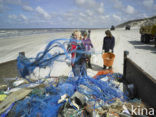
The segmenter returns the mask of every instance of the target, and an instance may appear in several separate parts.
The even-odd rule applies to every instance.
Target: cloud
[[[116,21],[120,22],[121,21],[121,17],[115,14],[112,15],[112,16]]]
[[[92,16],[93,14],[94,13],[90,10],[88,9],[87,8],[86,13],[88,16]]]
[[[118,13],[125,15],[125,13],[129,15],[131,15],[135,13],[136,13],[136,11],[134,7],[130,5],[126,6],[124,6],[126,5],[121,2],[123,1],[117,0],[112,0],[110,1],[114,4],[113,7],[119,10]]]
[[[144,14],[141,14],[143,18],[145,18],[149,17],[146,13],[142,13]]]
[[[58,20],[62,22],[58,22],[60,23],[56,22],[53,23],[57,24],[56,23],[63,26],[68,27],[75,27],[73,28],[80,27],[84,28],[87,27],[91,28],[95,27],[93,28],[97,27],[104,28],[107,26],[112,24],[112,22],[117,22],[118,20],[111,18],[112,19],[114,20],[110,22],[110,17],[110,16],[106,14],[106,15],[102,14],[98,14],[94,11],[90,11],[92,10],[88,9],[84,11],[80,9],[74,9],[76,10],[72,10],[64,13],[62,18],[61,16],[60,14],[60,16],[61,18],[59,18],[63,20]],[[63,22],[61,21],[65,21]]]
[[[51,17],[44,9],[39,6],[36,8],[36,11],[41,15],[45,17],[43,18],[49,19]]]
[[[17,15],[13,14],[9,14],[7,20],[9,23],[14,24],[14,23],[20,25],[24,25],[30,23],[30,22],[27,17],[23,14]]]
[[[95,0],[75,0],[76,5],[78,5],[78,6],[83,8],[89,10],[99,13],[102,13],[100,14],[104,13],[104,6],[103,2],[100,3]]]
[[[0,12],[3,11],[3,4],[0,3]]]
[[[86,0],[76,0],[76,2],[78,5],[82,5],[85,4]]]
[[[155,12],[156,10],[156,3],[155,5],[154,0],[147,0],[149,1],[145,0],[143,2],[143,4],[147,9],[152,11]],[[153,13],[153,15],[154,15],[154,14]]]
[[[67,5],[72,5],[70,6],[66,6],[66,5],[60,8],[59,7],[59,12],[56,12],[57,8],[46,5],[46,7],[43,7],[44,5],[42,0],[35,0],[35,1],[31,0],[30,1],[24,0],[0,0],[0,12],[2,13],[1,18],[2,21],[3,19],[6,23],[5,19],[6,19],[11,22],[14,23],[18,24],[22,26],[27,26],[28,22],[32,27],[35,26],[39,26],[47,27],[45,26],[60,27],[92,27],[104,27],[118,24],[118,23],[132,19],[138,18],[147,17],[146,15],[151,16],[151,14],[154,14],[154,9],[156,10],[155,4],[155,0],[142,0],[142,4],[136,0],[128,0],[126,2],[123,0],[108,0],[110,1],[102,0],[69,0]],[[55,3],[56,7],[57,7],[61,4]],[[5,11],[6,12],[1,12],[1,10]],[[36,3],[34,2],[39,1]],[[12,15],[8,15],[11,14],[12,12]],[[134,2],[135,1],[135,3],[131,3]],[[35,5],[38,4],[38,6]],[[143,15],[138,15],[141,14]],[[24,24],[26,25],[21,25]]]
[[[79,13],[81,17],[85,17],[87,16],[83,13],[81,12]]]
[[[1,13],[6,10],[6,7],[4,5],[4,1],[2,0],[0,0],[0,13]]]
[[[24,5],[23,8],[25,11],[33,11],[33,8],[27,5]]]
[[[99,6],[101,7],[97,8],[97,11],[102,14],[103,12],[104,14],[104,4],[101,2]]]
[[[144,6],[148,8],[149,8],[153,7],[154,1],[155,0],[144,0],[143,3]]]
[[[104,15],[100,16],[101,20],[107,20],[111,17],[108,15]]]
[[[9,14],[11,15],[8,15],[8,18],[12,20],[13,18],[14,20],[17,19],[17,16],[13,14]]]
[[[86,6],[87,8],[91,8],[95,6],[96,5],[97,5],[96,1],[94,0],[75,0],[76,4],[80,6],[84,6],[82,7]]]
[[[5,0],[2,2],[9,4],[22,5],[23,4],[21,0]]]
[[[114,4],[114,8],[121,9],[122,10],[124,6],[122,2],[118,0],[112,0],[113,4]]]
[[[27,21],[28,20],[26,16],[22,14],[19,16],[25,21]]]
[[[130,14],[134,14],[135,12],[135,11],[134,7],[133,7],[129,5],[128,5],[126,9],[126,13]]]

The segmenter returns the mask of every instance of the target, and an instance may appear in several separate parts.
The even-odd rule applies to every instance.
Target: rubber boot
[[[103,65],[103,69],[106,69],[106,67],[107,66]]]
[[[92,69],[92,67],[90,61],[90,57],[88,60],[88,68]]]

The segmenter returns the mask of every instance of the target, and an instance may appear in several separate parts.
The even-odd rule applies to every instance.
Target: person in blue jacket
[[[102,48],[103,52],[107,53],[108,52],[112,52],[113,53],[114,52],[115,40],[114,36],[112,35],[110,30],[106,30],[105,33],[106,35],[103,40],[103,47]],[[107,66],[103,66],[103,69],[107,68],[105,67]]]

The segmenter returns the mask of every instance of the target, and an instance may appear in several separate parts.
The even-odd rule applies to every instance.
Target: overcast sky
[[[84,27],[89,28],[102,28],[109,27],[112,25],[116,25],[132,19],[137,19],[146,17],[150,17],[156,15],[156,0],[0,0],[0,28],[80,28]]]

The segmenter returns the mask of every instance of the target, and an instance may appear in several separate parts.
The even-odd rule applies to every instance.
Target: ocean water
[[[62,28],[58,29],[48,28],[50,29],[0,29],[0,39],[5,38],[10,38],[18,36],[22,36],[36,34],[49,33],[64,32],[72,30],[73,29],[60,29]]]
[[[54,29],[50,28],[52,29],[0,29],[0,63],[2,63],[8,61],[13,60],[17,58],[19,52],[25,52],[27,57],[35,57],[38,52],[43,50],[48,43],[50,41],[54,39],[61,38],[69,38],[70,36],[70,34],[73,29]]]

